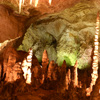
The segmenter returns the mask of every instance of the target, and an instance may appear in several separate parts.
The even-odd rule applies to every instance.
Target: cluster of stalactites
[[[32,53],[33,55],[32,50],[33,49],[29,49],[29,55],[28,55],[26,60],[25,58],[22,64],[22,69],[24,73],[23,75],[26,80],[26,83],[29,84],[31,83],[31,73],[32,59]]]
[[[19,13],[21,13],[21,9],[22,5],[26,4],[25,3],[25,0],[19,0]],[[39,2],[39,0],[33,0],[35,1],[31,0],[29,2],[30,5],[32,5],[34,1],[34,6],[37,7],[37,6]],[[52,1],[53,0],[49,0],[48,2],[51,6]]]
[[[92,79],[90,85],[89,89],[88,87],[87,90],[86,89],[87,93],[87,94],[85,95],[90,96],[90,92],[91,93],[93,89],[93,84],[94,86],[98,77],[98,46],[99,42],[98,41],[99,27],[99,12],[97,16],[96,26],[96,30],[94,42],[94,52],[92,53],[94,53],[93,57],[93,61],[92,66],[93,71],[91,75]]]

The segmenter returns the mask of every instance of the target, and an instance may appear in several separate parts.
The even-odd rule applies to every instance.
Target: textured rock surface
[[[20,45],[20,49],[23,49],[27,51],[32,45],[33,51],[34,49],[35,55],[39,58],[41,58],[41,55],[45,47],[46,50],[47,48],[48,55],[50,60],[54,60],[58,62],[60,66],[62,64],[63,60],[66,60],[67,64],[67,65],[74,66],[76,60],[78,60],[78,66],[79,68],[83,68],[89,65],[91,65],[91,57],[93,46],[93,42],[95,31],[96,16],[99,9],[97,5],[98,4],[95,0],[94,2],[86,1],[88,2],[84,1],[86,2],[81,2],[70,8],[68,8],[61,12],[55,15],[49,16],[39,21],[34,25],[35,24],[32,24],[25,35],[24,39],[21,46]]]
[[[6,40],[14,39],[15,38],[23,35],[23,34],[22,30],[19,30],[23,28],[21,27],[23,27],[21,22],[19,22],[17,18],[13,15],[11,10],[8,9],[10,8],[7,8],[2,5],[0,5],[0,43],[5,41]]]

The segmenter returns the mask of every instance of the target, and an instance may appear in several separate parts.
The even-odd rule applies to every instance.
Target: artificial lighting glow
[[[22,0],[19,0],[19,13],[21,13],[21,10]]]
[[[38,3],[39,0],[35,0],[35,7],[37,7]]]
[[[52,0],[49,0],[49,4],[51,5]]]
[[[22,3],[24,4],[24,0],[23,1]]]
[[[96,42],[93,44],[97,45],[100,43]]]
[[[26,83],[29,84],[31,83],[31,73],[32,59],[32,49],[29,50],[29,56],[28,54],[27,59],[24,60],[22,64],[22,69],[24,73],[23,75],[26,80]]]
[[[30,4],[32,4],[32,1],[34,0],[30,0]]]

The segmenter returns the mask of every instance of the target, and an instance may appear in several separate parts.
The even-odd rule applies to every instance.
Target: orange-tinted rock
[[[78,71],[77,70],[78,62],[76,60],[74,67],[74,80],[73,81],[74,87],[78,87]]]
[[[59,72],[58,74],[58,65],[56,64],[55,63],[53,72],[52,76],[53,80],[57,80]]]
[[[46,77],[47,70],[47,66],[49,62],[48,55],[46,50],[44,50],[42,58],[42,74],[45,74]]]
[[[0,5],[0,43],[5,41],[6,40],[13,39],[19,36],[22,36],[23,32],[22,34],[22,28],[23,26],[20,20],[19,22],[18,19],[14,16],[12,11],[10,11],[12,10],[8,8],[10,7],[6,8],[6,6]]]
[[[65,83],[65,89],[68,90],[70,82],[71,82],[71,73],[69,68],[67,74],[66,72]]]
[[[0,81],[1,79],[1,75],[2,69],[2,65],[0,63]]]
[[[6,75],[5,81],[9,82],[13,82],[17,80],[18,79],[20,79],[20,73],[23,73],[21,71],[21,67],[19,63],[16,63],[13,67],[7,66]]]
[[[54,69],[55,66],[54,61],[51,61],[48,68],[47,79],[48,77],[51,81],[52,80],[52,76]]]
[[[13,48],[10,47],[6,49],[5,50],[3,54],[3,76],[6,72],[7,68],[7,66],[13,67],[15,65],[17,57],[18,57],[16,50]]]
[[[65,79],[66,73],[66,69],[67,65],[66,67],[66,62],[65,59],[61,67],[61,78],[64,79]]]

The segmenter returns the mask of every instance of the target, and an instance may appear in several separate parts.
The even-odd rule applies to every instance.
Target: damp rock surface
[[[91,61],[93,50],[93,44],[95,31],[96,23],[96,19],[97,13],[99,9],[96,5],[97,3],[96,1],[90,2],[92,1],[82,1],[69,8],[67,8],[59,13],[53,14],[44,18],[42,18],[39,20],[38,20],[36,24],[32,24],[28,29],[24,37],[24,39],[22,43],[23,44],[19,46],[19,49],[27,51],[30,47],[32,47],[37,58],[41,61],[42,54],[44,49],[46,49],[48,53],[48,58],[49,56],[50,61],[53,60],[55,61],[61,66],[64,60],[65,60],[68,66],[74,66],[74,65],[77,59],[78,61],[78,68],[83,69],[87,67],[91,66]],[[100,50],[99,51],[100,53]]]

